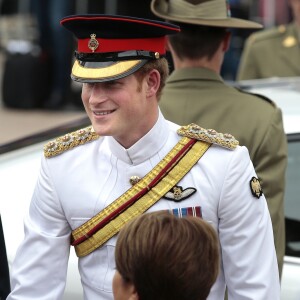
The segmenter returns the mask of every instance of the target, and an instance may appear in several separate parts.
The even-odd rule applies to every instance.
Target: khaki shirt
[[[275,77],[289,77],[300,76],[300,50],[299,31],[294,23],[287,25],[282,25],[278,27],[254,33],[247,40],[241,58],[237,76],[237,80],[244,80]]]

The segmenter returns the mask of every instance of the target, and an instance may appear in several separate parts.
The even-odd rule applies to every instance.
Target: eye
[[[95,83],[91,82],[87,82],[89,83],[84,83],[84,85],[86,88],[90,88],[89,89],[94,87],[95,85]]]
[[[112,80],[114,81],[110,81],[106,83],[111,86],[115,86],[121,84],[121,81],[119,80]]]
[[[118,88],[122,86],[122,81],[118,80],[113,80],[115,81],[109,81],[104,83],[106,88],[109,89],[114,89]]]

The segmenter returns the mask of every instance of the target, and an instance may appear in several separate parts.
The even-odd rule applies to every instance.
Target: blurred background
[[[81,86],[71,81],[69,76],[76,44],[70,34],[60,26],[59,21],[64,16],[73,14],[100,13],[128,15],[145,18],[157,19],[150,11],[150,0],[33,0],[0,0],[0,127],[0,145],[8,141],[72,121],[81,120],[85,115],[80,98]],[[291,21],[291,15],[286,0],[230,0],[231,16],[255,21],[263,24],[265,28],[287,23]],[[230,50],[226,54],[222,70],[222,75],[225,80],[234,81],[245,39],[251,34],[251,30],[236,30],[232,31],[232,38]]]

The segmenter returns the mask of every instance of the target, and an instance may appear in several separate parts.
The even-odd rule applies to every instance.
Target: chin
[[[112,135],[111,131],[107,128],[106,128],[103,126],[97,124],[93,124],[93,128],[96,133],[100,136],[108,136]]]

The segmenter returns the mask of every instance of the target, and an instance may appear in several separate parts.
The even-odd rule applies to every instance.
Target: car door
[[[287,134],[288,142],[288,164],[286,176],[285,212],[286,222],[286,254],[284,259],[284,263],[281,287],[282,287],[281,294],[281,300],[300,300],[300,133]]]

